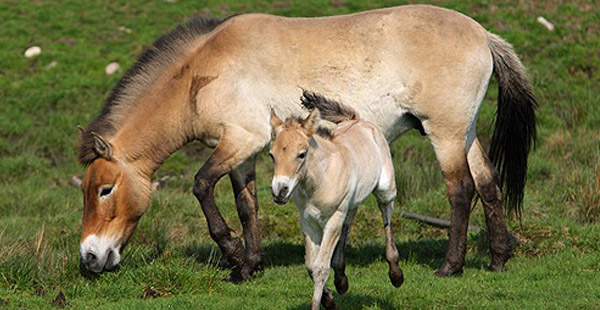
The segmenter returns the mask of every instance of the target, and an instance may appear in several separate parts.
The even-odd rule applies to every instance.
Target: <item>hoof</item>
[[[347,292],[349,288],[348,279],[346,275],[345,274],[338,276],[337,273],[334,282],[336,289],[336,290],[340,295],[345,293]]]
[[[493,272],[504,272],[506,269],[504,265],[505,264],[490,264],[487,268],[488,271]]]
[[[440,277],[444,277],[457,276],[462,275],[463,271],[462,267],[453,267],[449,265],[451,264],[444,263],[442,267],[441,267],[435,272],[435,276]]]
[[[492,272],[501,272],[506,270],[505,265],[506,263],[510,258],[512,256],[510,252],[506,252],[508,253],[497,255],[492,255],[492,260],[491,264],[487,267],[488,270]]]
[[[234,270],[231,273],[228,279],[228,282],[231,282],[237,284],[244,282],[249,282],[253,280],[251,273],[248,269],[242,269],[242,271]]]
[[[337,305],[331,293],[327,294],[323,294],[323,295],[321,299],[321,303],[326,310],[338,310]]]
[[[389,277],[393,286],[397,288],[399,288],[404,282],[404,278],[402,270],[398,268],[398,270],[390,270],[389,273]]]

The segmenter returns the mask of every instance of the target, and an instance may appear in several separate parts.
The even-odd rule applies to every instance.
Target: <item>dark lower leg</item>
[[[250,277],[254,271],[262,270],[263,257],[260,234],[257,216],[258,211],[256,191],[256,185],[253,161],[249,170],[244,173],[240,173],[232,172],[230,175],[235,196],[237,210],[243,229],[246,247],[245,253],[246,261],[246,265],[242,270],[242,274],[243,278]]]
[[[505,224],[503,208],[501,201],[501,194],[499,189],[495,182],[492,182],[478,188],[483,203],[486,223],[488,230],[489,248],[491,255],[491,263],[488,267],[489,270],[494,271],[503,271],[506,262],[511,256],[507,229]]]
[[[398,250],[395,244],[392,223],[393,200],[394,194],[391,201],[385,202],[387,200],[378,200],[378,204],[383,218],[384,229],[386,248],[386,260],[388,263],[389,269],[388,274],[392,284],[396,287],[400,287],[404,281],[403,273],[398,264],[399,260],[399,255]]]
[[[389,270],[388,274],[390,279],[392,283],[395,287],[399,287],[403,284],[404,280],[403,273],[398,264],[399,260],[399,254],[396,246],[394,240],[392,227],[391,222],[383,228],[385,229],[386,249],[386,259],[389,266]]]
[[[334,270],[335,274],[334,278],[334,282],[336,289],[339,294],[343,294],[347,292],[349,287],[348,281],[347,277],[345,273],[345,258],[346,244],[347,238],[349,231],[349,226],[345,225],[344,224],[340,238],[336,247],[333,255],[332,266]]]
[[[216,176],[210,173],[210,169],[205,165],[198,173],[195,178],[194,190],[194,194],[200,203],[207,222],[211,238],[216,242],[227,260],[233,267],[233,273],[240,273],[245,264],[244,257],[244,248],[240,239],[234,236],[233,231],[227,224],[217,208],[214,198],[214,186],[221,176]]]
[[[436,276],[447,276],[461,274],[465,259],[466,251],[468,222],[470,210],[470,203],[472,199],[474,190],[473,180],[466,169],[461,169],[460,172],[453,175],[447,175],[446,178],[448,190],[448,196],[452,209],[451,222],[451,226],[449,230],[449,244],[444,264],[435,272]]]

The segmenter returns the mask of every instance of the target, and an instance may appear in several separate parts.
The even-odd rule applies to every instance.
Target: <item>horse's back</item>
[[[449,106],[451,110],[466,110],[461,107],[453,108],[454,102],[439,102],[449,92],[461,92],[460,96],[467,97],[473,86],[491,74],[491,59],[487,43],[487,33],[479,24],[458,12],[426,5],[408,5],[339,16],[308,18],[291,18],[260,14],[250,14],[233,17],[220,27],[210,40],[213,68],[217,68],[213,75],[217,76],[223,86],[213,93],[232,107],[224,109],[219,107],[220,122],[224,123],[228,121],[253,123],[257,119],[267,119],[271,106],[283,117],[303,113],[296,101],[303,87],[340,100],[356,109],[366,119],[379,125],[389,140],[401,133],[394,130],[405,111],[416,111],[426,117],[440,109],[440,105]],[[437,102],[432,106],[419,106],[431,102]],[[250,117],[240,118],[240,112]],[[224,112],[230,111],[230,118]]]

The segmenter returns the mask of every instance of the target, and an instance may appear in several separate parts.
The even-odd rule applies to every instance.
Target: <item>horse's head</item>
[[[271,116],[271,125],[275,138],[271,146],[270,155],[274,164],[274,173],[271,186],[273,198],[276,203],[281,204],[286,204],[299,181],[301,175],[305,174],[307,154],[310,140],[317,127],[320,120],[319,110],[313,109],[306,119],[289,118],[284,122],[279,119],[276,114],[272,111]]]
[[[96,133],[91,133],[94,142],[93,150],[97,157],[93,159],[87,168],[85,178],[82,184],[84,202],[82,226],[82,235],[80,249],[81,260],[87,269],[96,273],[113,269],[120,261],[120,254],[133,232],[140,217],[148,207],[150,200],[150,178],[139,173],[130,165],[119,159],[118,150]]]

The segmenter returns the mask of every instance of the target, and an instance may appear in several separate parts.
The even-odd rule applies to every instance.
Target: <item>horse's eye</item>
[[[108,195],[112,192],[113,188],[113,186],[110,186],[106,187],[102,187],[99,195],[101,197]]]
[[[300,159],[304,159],[306,156],[306,152],[304,151],[300,153],[299,152],[298,157]]]

